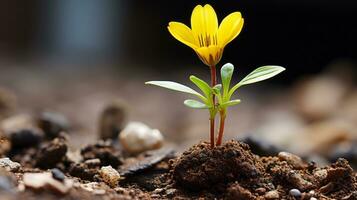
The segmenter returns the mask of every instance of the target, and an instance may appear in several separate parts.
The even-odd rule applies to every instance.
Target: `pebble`
[[[149,150],[157,149],[161,147],[163,144],[164,139],[162,135],[159,130],[150,128],[146,125],[140,122],[130,122],[119,135],[119,140],[125,150],[130,153],[140,153]]]
[[[152,192],[155,194],[159,194],[163,192],[165,190],[161,188],[157,188]]]
[[[6,170],[7,171],[13,172],[17,172],[21,167],[21,166],[18,162],[14,162],[12,161],[8,158],[1,158],[0,161],[0,168],[2,168]]]
[[[173,196],[176,192],[178,190],[171,188],[173,189],[167,189],[165,192],[165,194],[169,197]]]
[[[64,181],[65,177],[65,176],[62,171],[57,168],[55,168],[51,170],[52,175],[54,179],[61,181]]]
[[[300,190],[296,189],[291,189],[289,192],[290,195],[296,198],[300,198],[301,197],[301,193]]]
[[[279,199],[280,196],[279,195],[278,191],[275,190],[267,192],[264,196],[266,199]]]
[[[19,148],[32,146],[36,146],[42,139],[44,135],[43,131],[35,126],[32,119],[29,115],[20,114],[6,119],[1,122],[0,127],[0,128],[3,133],[5,137],[9,138],[10,141],[13,148]]]
[[[104,166],[100,169],[99,173],[102,178],[104,182],[113,187],[115,187],[117,186],[120,179],[121,178],[120,175],[117,170],[116,170],[110,166]]]
[[[93,159],[90,159],[85,161],[84,163],[90,168],[97,167],[95,166],[100,166],[101,164],[101,160],[97,158]]]
[[[127,110],[126,106],[124,102],[118,100],[118,101],[113,102],[106,107],[102,112],[100,117],[99,126],[99,135],[101,139],[113,139],[117,137],[120,132],[124,127],[126,121],[127,115]]]
[[[40,190],[40,189],[44,190],[48,188],[49,188],[53,191],[60,194],[64,194],[68,193],[71,188],[72,188],[73,182],[72,180],[66,179],[62,182],[59,181],[53,178],[52,173],[48,172],[43,172],[45,173],[25,173],[23,176],[23,181],[26,187],[29,188],[36,190]]]
[[[51,138],[52,139],[58,136],[62,131],[67,132],[70,126],[70,124],[66,117],[58,113],[52,112],[43,112],[40,116],[38,120],[38,124],[39,126],[44,132],[47,138]]]
[[[106,192],[105,188],[104,190],[101,184],[97,182],[89,182],[91,183],[81,184],[80,183],[80,187],[85,190],[93,193],[94,194],[98,195],[102,195],[106,193]]]
[[[306,167],[307,165],[300,157],[291,153],[285,152],[280,152],[278,155],[279,159],[287,162],[291,165],[292,165],[294,169],[302,169]]]
[[[0,169],[0,194],[2,191],[9,192],[13,192],[15,187],[14,180],[6,171],[1,171]]]

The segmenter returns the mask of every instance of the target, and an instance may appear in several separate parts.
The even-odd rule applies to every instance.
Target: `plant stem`
[[[215,144],[214,145],[215,140],[214,142],[215,135],[214,137],[215,127],[215,120],[214,118],[210,118],[210,144],[211,148],[214,148]]]
[[[210,139],[211,147],[212,149],[215,145],[214,141],[215,139],[215,114],[211,114],[213,113],[211,111],[210,120]],[[214,87],[217,83],[216,72],[216,68],[215,66],[211,66],[210,68],[211,82],[211,87]],[[213,106],[215,106],[216,101],[215,96],[216,95],[212,95]],[[215,107],[212,108],[215,109]]]
[[[217,146],[221,145],[223,137],[224,128],[225,124],[226,112],[225,110],[221,111],[220,112],[220,124],[218,136],[216,144]]]

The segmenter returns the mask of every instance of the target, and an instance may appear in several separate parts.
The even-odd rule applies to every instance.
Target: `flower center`
[[[206,34],[205,35],[201,34],[199,35],[198,36],[199,46],[202,47],[209,47],[211,45],[216,45],[218,44],[217,40],[217,36],[216,34],[212,35]]]

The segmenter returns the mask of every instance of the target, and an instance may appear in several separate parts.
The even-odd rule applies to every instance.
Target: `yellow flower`
[[[204,7],[197,5],[194,9],[191,16],[191,29],[182,23],[176,22],[170,22],[168,26],[169,32],[178,40],[186,45],[190,47],[195,51],[202,62],[211,67],[216,65],[220,61],[225,46],[235,38],[239,34],[242,29],[244,21],[242,17],[240,12],[234,12],[225,17],[219,26],[218,25],[217,15],[212,7],[208,3]]]

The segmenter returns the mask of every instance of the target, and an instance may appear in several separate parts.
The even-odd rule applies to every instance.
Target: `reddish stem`
[[[214,135],[215,129],[215,116],[210,116],[210,140],[211,146],[212,148],[216,145],[214,143],[215,137],[215,133]],[[216,72],[216,68],[215,66],[211,66],[210,68],[211,82],[211,86],[214,87],[217,83]],[[214,94],[213,97],[213,104],[215,107],[216,100]]]
[[[224,128],[225,124],[225,120],[226,116],[225,112],[220,112],[220,124],[218,136],[216,144],[217,146],[221,145],[223,137]]]
[[[214,118],[210,118],[210,144],[211,148],[214,148],[215,144],[214,145],[214,141],[215,135],[214,137],[215,127],[215,120]]]

